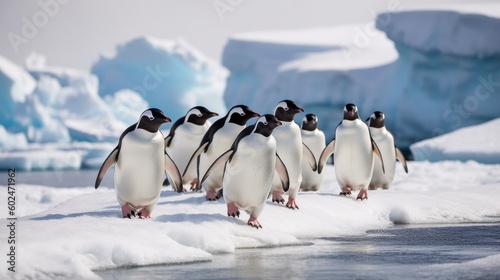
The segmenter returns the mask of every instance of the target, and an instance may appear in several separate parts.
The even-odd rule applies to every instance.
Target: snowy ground
[[[361,235],[372,229],[386,229],[395,223],[410,224],[434,224],[487,223],[500,221],[500,165],[486,165],[473,162],[444,161],[435,163],[423,162],[409,162],[409,174],[404,174],[399,164],[396,177],[390,190],[369,191],[369,200],[361,202],[355,200],[355,195],[346,198],[338,196],[339,189],[332,166],[327,166],[325,180],[319,193],[300,193],[298,199],[300,210],[291,211],[283,206],[273,205],[269,202],[260,218],[263,229],[258,230],[245,225],[249,215],[243,212],[239,219],[226,217],[226,208],[223,201],[213,202],[206,201],[203,193],[191,193],[177,194],[169,188],[165,189],[151,220],[122,219],[113,189],[103,186],[96,190],[91,187],[71,188],[58,188],[30,185],[17,185],[18,224],[16,237],[18,241],[17,253],[18,259],[17,278],[51,279],[57,277],[98,278],[92,270],[131,266],[190,262],[211,260],[214,253],[232,253],[241,248],[293,245],[312,241],[316,238]],[[1,262],[0,278],[4,279],[8,276],[5,262]],[[6,201],[6,189],[4,185],[0,189],[0,201]],[[8,236],[7,227],[1,226],[0,236]],[[6,211],[0,211],[3,224],[7,224]],[[7,242],[1,242],[0,247],[2,252],[6,251]],[[493,255],[494,260],[500,259],[500,255]]]

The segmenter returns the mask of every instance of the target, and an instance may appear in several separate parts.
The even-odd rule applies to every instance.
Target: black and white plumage
[[[196,150],[192,155],[188,165],[190,169],[194,165],[198,170],[198,175],[202,176],[216,159],[230,148],[232,144],[238,135],[246,126],[247,121],[254,117],[259,117],[259,114],[251,110],[248,106],[242,105],[237,105],[232,107],[224,117],[215,121],[205,134]],[[208,200],[217,200],[220,195],[219,193],[222,188],[222,180],[223,168],[217,168],[211,172],[211,175],[205,181],[202,186],[206,192],[206,196]]]
[[[294,121],[294,116],[298,113],[303,112],[303,109],[299,107],[291,100],[281,100],[275,108],[274,114],[282,125],[273,130],[273,134],[277,143],[277,152],[287,168],[290,180],[290,187],[288,191],[288,200],[285,206],[291,209],[298,209],[296,199],[302,180],[302,167],[301,167],[303,156],[310,163],[312,170],[316,171],[316,160],[310,149],[302,143],[301,131],[299,127]],[[279,179],[276,175],[273,183],[272,202],[285,203],[282,195],[284,192],[280,185]]]
[[[144,111],[141,115],[137,123],[130,126],[123,132],[119,139],[119,143],[106,159],[102,165],[98,173],[95,184],[95,189],[99,186],[108,169],[115,163],[114,182],[117,199],[121,207],[123,217],[128,217],[135,216],[137,210],[140,218],[149,218],[160,196],[164,174],[165,170],[172,177],[174,189],[178,191],[182,190],[181,176],[175,164],[169,156],[164,152],[164,137],[159,129],[162,124],[171,121],[159,109],[151,108]]]
[[[310,149],[313,154],[315,158],[319,158],[322,152],[326,145],[325,135],[318,127],[318,119],[316,115],[312,114],[307,114],[302,121],[301,128],[301,132],[302,142]],[[300,187],[301,190],[306,191],[317,191],[320,187],[324,177],[324,173],[319,173],[311,169],[310,165],[307,160],[303,159],[302,162],[302,181]]]
[[[203,177],[201,183],[205,180],[215,168],[225,163],[223,177],[223,196],[227,205],[228,212],[228,216],[236,217],[240,214],[239,209],[246,210],[250,215],[248,222],[249,225],[258,228],[262,227],[257,219],[264,208],[268,196],[271,190],[271,184],[276,170],[280,180],[281,188],[286,192],[289,187],[289,179],[287,169],[276,152],[276,142],[272,134],[273,130],[282,124],[274,115],[267,114],[260,117],[254,125],[247,127],[239,133],[229,150],[224,153],[212,164]]]
[[[165,137],[165,149],[180,170],[184,171],[182,175],[182,180],[183,184],[191,184],[192,189],[197,187],[198,183],[196,167],[192,165],[187,171],[186,168],[192,154],[198,147],[201,140],[212,124],[209,119],[218,115],[217,113],[209,111],[208,109],[202,106],[196,106],[187,111],[185,116],[181,117],[173,124],[167,137]]]
[[[350,192],[360,190],[356,199],[368,199],[367,190],[372,176],[374,164],[374,155],[378,156],[383,168],[383,162],[381,154],[375,142],[372,140],[368,126],[359,118],[357,106],[350,103],[345,105],[343,119],[337,127],[335,131],[335,138],[326,146],[321,155],[318,164],[318,172],[321,173],[325,163],[329,156],[334,153],[334,166],[337,180],[342,190],[340,195],[347,195],[352,193]]]
[[[372,138],[380,150],[382,157],[384,160],[384,166],[385,172],[383,172],[380,161],[375,160],[373,174],[369,185],[369,189],[372,190],[379,188],[388,189],[394,178],[396,167],[396,161],[400,161],[406,173],[408,173],[408,169],[406,161],[402,152],[396,147],[394,137],[385,126],[385,116],[383,112],[375,111],[367,120],[369,123],[369,127]]]

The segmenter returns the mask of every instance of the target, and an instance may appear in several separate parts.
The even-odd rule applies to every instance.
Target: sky
[[[163,39],[171,39],[182,38],[199,49],[204,54],[219,61],[225,44],[231,34],[250,31],[279,30],[368,22],[374,19],[377,13],[388,9],[391,4],[398,3],[402,8],[416,4],[416,0],[359,0],[343,1],[321,0],[308,1],[302,0],[152,0],[146,1],[124,0],[52,0],[16,1],[0,0],[0,34],[3,38],[0,42],[0,54],[17,64],[22,65],[29,54],[38,53],[45,56],[49,65],[69,67],[87,70],[98,60],[100,55],[113,55],[116,46],[139,36],[149,35]]]

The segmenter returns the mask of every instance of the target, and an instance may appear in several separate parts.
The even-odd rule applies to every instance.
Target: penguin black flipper
[[[217,158],[208,169],[204,175],[200,182],[200,185],[207,179],[210,174],[215,168],[221,164],[225,163],[231,157],[234,152],[234,151],[230,149]]]
[[[222,117],[224,118],[219,119],[212,124],[206,132],[203,137],[198,148],[195,151],[189,160],[184,171],[183,172],[182,176],[184,176],[192,163],[194,159],[196,159],[202,154],[200,153],[206,152],[213,139],[213,137],[218,130],[223,127],[224,123],[225,123],[226,117]],[[197,170],[199,170],[199,161],[197,161]]]
[[[281,159],[277,153],[276,154],[276,165],[275,169],[281,181],[284,193],[285,191],[286,193],[289,189],[290,184],[289,179],[289,175],[286,167]]]
[[[137,126],[137,123],[130,125],[126,130],[124,130],[123,132],[120,136],[118,145],[112,151],[105,160],[100,168],[100,169],[97,176],[95,184],[95,188],[96,190],[99,186],[107,171],[111,166],[117,162],[119,156],[122,140],[125,136],[127,134],[132,131],[134,131],[136,126]]]
[[[113,149],[113,150],[108,156],[105,160],[101,166],[96,179],[95,184],[95,189],[97,189],[98,188],[108,169],[114,164],[115,164],[118,158],[119,149],[119,145]]]
[[[304,143],[303,144],[303,156],[305,157],[309,164],[312,170],[315,171],[317,170],[317,163],[316,159],[314,155],[308,146]]]
[[[174,162],[167,153],[164,153],[165,161],[165,169],[172,181],[174,190],[178,192],[182,192],[183,191],[182,178],[180,173],[175,163]]]
[[[212,171],[214,169],[219,165],[227,161],[231,161],[233,156],[237,150],[240,140],[244,138],[246,136],[250,134],[251,134],[255,127],[255,125],[252,125],[247,127],[240,132],[234,141],[230,149],[217,158],[208,169],[200,182],[200,185],[206,180]]]
[[[164,139],[165,143],[165,147],[169,147],[175,135],[175,131],[177,128],[179,126],[184,123],[185,118],[179,118],[172,126],[168,135]]]
[[[324,166],[325,165],[328,158],[329,157],[334,153],[335,145],[335,139],[334,139],[329,143],[328,143],[322,152],[318,161],[318,172],[320,175],[322,171]]]
[[[371,138],[372,148],[374,153],[378,156],[381,161],[382,170],[385,175],[385,170],[384,163],[381,152],[378,147],[374,140],[372,139]]]
[[[395,146],[396,158],[399,162],[400,161],[403,166],[406,173],[408,173],[408,169],[406,160],[402,152]]]
[[[255,124],[254,124],[243,129],[238,135],[234,141],[231,147],[231,150],[235,151],[234,152],[229,159],[230,162],[232,159],[232,157],[237,150],[239,142],[245,137],[252,133],[255,128]]]

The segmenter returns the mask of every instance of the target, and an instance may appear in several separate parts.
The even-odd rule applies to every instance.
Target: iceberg
[[[225,104],[244,103],[262,113],[272,111],[273,104],[282,99],[291,99],[304,108],[306,113],[313,113],[323,120],[319,125],[328,139],[333,139],[335,127],[342,118],[342,108],[347,103],[354,103],[359,106],[362,119],[367,118],[374,110],[383,111],[386,115],[386,126],[394,135],[398,146],[407,154],[412,143],[464,127],[484,122],[499,117],[500,95],[500,45],[496,30],[500,29],[500,3],[483,3],[472,6],[456,4],[452,6],[406,11],[380,13],[373,23],[288,31],[274,31],[238,34],[231,37],[225,47],[222,62],[230,71],[224,96]]]
[[[129,90],[139,93],[149,106],[158,108],[164,111],[166,115],[173,119],[180,117],[193,106],[204,106],[222,115],[227,111],[222,98],[227,72],[223,67],[206,57],[191,45],[180,39],[175,41],[163,40],[151,37],[139,37],[116,47],[116,54],[112,57],[101,57],[92,67],[92,73],[99,78],[99,94],[104,97],[112,95],[121,90]]]

